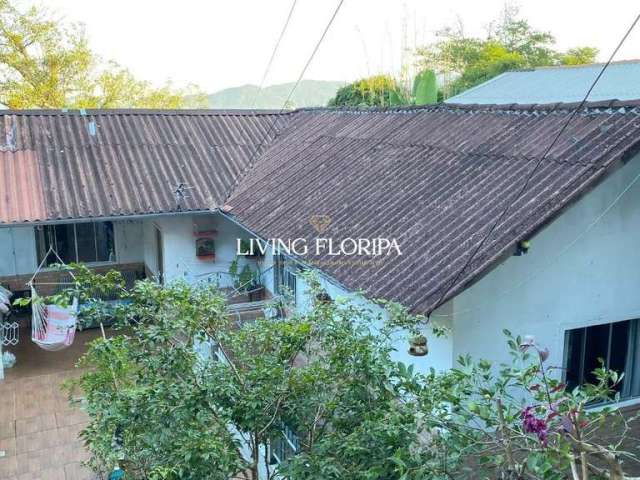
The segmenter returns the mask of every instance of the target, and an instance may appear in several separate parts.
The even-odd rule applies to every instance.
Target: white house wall
[[[35,237],[35,226],[18,226],[16,227],[0,227],[0,276],[9,276],[33,273],[37,267],[37,257]],[[114,222],[114,233],[116,249],[116,258],[119,263],[143,262],[144,256],[142,238],[142,222],[130,220]]]
[[[640,158],[636,157],[613,174],[532,239],[529,254],[518,257],[511,257],[470,288],[455,298],[453,303],[454,355],[466,354],[498,361],[510,361],[501,331],[506,327],[515,334],[534,335],[538,343],[551,349],[550,365],[563,365],[564,331],[570,329],[585,326],[640,318],[640,181],[635,184],[603,218],[589,230],[590,226],[640,172]]]
[[[144,259],[143,226],[142,221],[136,220],[126,220],[122,221],[114,222],[114,233],[116,249],[116,258],[119,263],[129,263],[142,262]]]
[[[209,279],[213,281],[218,281],[221,287],[226,287],[232,284],[228,273],[231,262],[236,258],[237,238],[248,238],[246,231],[217,213],[207,213],[194,215],[180,215],[161,217],[145,220],[144,231],[144,259],[147,266],[152,272],[157,273],[157,254],[155,246],[155,235],[154,228],[158,227],[162,234],[165,281],[171,281],[177,279],[183,279],[189,282],[193,282]],[[216,232],[214,236],[215,248],[215,259],[197,259],[196,254],[196,239],[193,226],[197,224],[210,225]],[[240,269],[248,260],[240,257],[239,262]]]
[[[30,226],[20,227],[0,228],[0,276],[8,276],[25,274],[34,272],[36,268],[36,253],[34,227]]]
[[[157,249],[155,231],[156,223],[152,220],[148,219],[143,221],[142,233],[143,253],[143,260],[145,265],[149,271],[150,274],[154,276],[158,274],[157,254]]]

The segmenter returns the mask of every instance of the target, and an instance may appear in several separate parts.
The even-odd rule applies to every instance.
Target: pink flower
[[[521,415],[523,422],[523,431],[526,433],[531,433],[536,434],[540,442],[545,446],[547,445],[548,433],[548,426],[545,420],[536,417],[535,414],[534,407],[528,406],[523,411]]]
[[[546,348],[542,350],[538,349],[538,351],[540,358],[542,362],[546,361],[548,358],[550,353],[548,348]]]

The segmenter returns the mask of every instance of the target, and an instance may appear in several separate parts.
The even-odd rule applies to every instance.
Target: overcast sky
[[[159,84],[170,78],[176,85],[194,83],[209,92],[229,87],[259,82],[293,0],[44,0],[40,2],[66,20],[85,23],[93,50],[106,59],[113,59],[131,69],[137,76]],[[343,7],[304,78],[327,80],[350,80],[378,72],[396,72],[401,64],[403,46],[410,47],[433,40],[435,31],[461,17],[467,34],[483,34],[487,24],[499,15],[505,0],[345,0]],[[556,38],[559,49],[582,45],[594,46],[600,49],[600,59],[606,59],[640,10],[640,0],[523,0],[519,2],[523,16],[536,28],[550,31]],[[267,85],[291,81],[296,79],[337,4],[337,0],[298,0],[290,25],[267,80]],[[617,59],[640,58],[640,25],[621,51]]]

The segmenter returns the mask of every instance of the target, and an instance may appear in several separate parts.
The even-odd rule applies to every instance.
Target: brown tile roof
[[[575,105],[563,104],[540,106],[438,106],[398,111],[343,111],[313,110],[297,112],[279,137],[248,172],[228,202],[231,215],[262,237],[290,239],[303,237],[312,242],[319,236],[310,223],[312,215],[328,215],[332,221],[325,235],[338,242],[345,237],[397,237],[404,255],[383,258],[381,262],[358,265],[341,263],[326,255],[305,257],[351,290],[364,290],[368,296],[400,301],[418,312],[430,312],[506,205],[511,205],[509,213],[446,296],[454,297],[512,250],[519,240],[527,239],[616,167],[638,152],[640,144],[640,101],[622,103],[612,102],[590,104],[578,114],[533,177],[524,196],[513,198]]]
[[[178,209],[173,191],[181,181],[191,187],[179,210],[196,211],[222,206],[226,198],[232,215],[263,237],[315,239],[318,235],[309,221],[313,215],[328,215],[332,221],[325,235],[338,242],[345,237],[397,237],[404,255],[361,264],[335,262],[335,257],[304,257],[350,289],[363,289],[370,296],[400,301],[419,312],[429,312],[506,205],[513,204],[506,218],[446,297],[456,295],[512,250],[517,242],[532,235],[622,162],[638,151],[640,136],[640,102],[592,102],[578,115],[533,178],[525,195],[514,203],[514,195],[575,105],[456,106],[445,105],[397,110],[302,110],[278,116],[276,112],[124,110],[75,112],[51,111],[0,111],[0,223],[9,223],[174,212]]]
[[[268,144],[289,116],[270,111],[106,110],[71,111],[47,110],[6,111],[0,111],[0,223],[9,223],[171,212],[178,210],[174,193],[179,183],[187,183],[186,198],[180,205],[180,211],[203,210],[221,205],[240,175],[244,172],[259,146]],[[264,138],[273,123],[275,128]]]

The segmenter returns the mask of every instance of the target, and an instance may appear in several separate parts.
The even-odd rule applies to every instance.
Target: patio
[[[61,352],[49,352],[42,350],[29,340],[29,331],[22,329],[19,346],[6,348],[17,356],[17,363],[13,368],[5,370],[5,380],[0,382],[0,479],[23,480],[87,480],[97,478],[80,463],[89,456],[77,435],[86,424],[87,416],[79,408],[69,405],[67,394],[60,389],[63,381],[80,373],[73,365],[85,350],[87,343],[100,335],[99,329],[77,332],[74,344]]]

